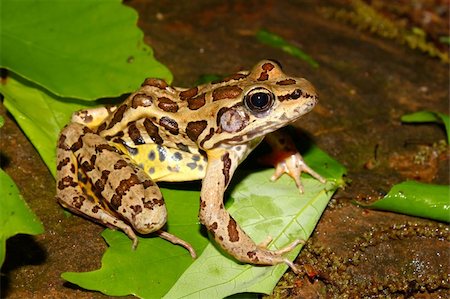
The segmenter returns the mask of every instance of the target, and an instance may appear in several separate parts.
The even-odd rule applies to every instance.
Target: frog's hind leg
[[[137,247],[138,239],[134,231],[144,234],[155,233],[164,239],[184,247],[190,252],[191,256],[195,258],[195,252],[190,244],[175,236],[161,230],[166,221],[167,213],[162,195],[150,177],[127,156],[115,147],[110,145],[106,140],[83,125],[76,123],[72,123],[62,131],[59,139],[57,153],[58,164],[57,189],[57,200],[65,207],[79,214],[87,216],[109,227],[122,229],[133,242],[133,248]]]
[[[94,199],[91,195],[84,193],[79,181],[79,170],[77,160],[73,150],[77,148],[76,144],[70,142],[72,134],[67,134],[63,131],[60,136],[57,151],[57,194],[56,199],[62,206],[77,214],[88,217],[109,227],[118,228],[125,232],[129,238],[133,241],[133,248],[137,245],[137,239],[136,235],[131,227],[123,221],[105,211],[98,201]]]
[[[62,131],[59,140],[57,154],[58,163],[57,190],[57,200],[65,207],[79,214],[85,215],[108,226],[121,229],[133,240],[133,247],[137,245],[137,238],[131,226],[137,231],[143,234],[147,234],[158,230],[165,224],[167,214],[162,196],[158,188],[143,170],[136,166],[127,156],[111,145],[102,137],[94,133],[83,125],[72,123]],[[78,172],[84,172],[91,182],[94,196],[84,193],[81,186],[90,185],[79,181]]]

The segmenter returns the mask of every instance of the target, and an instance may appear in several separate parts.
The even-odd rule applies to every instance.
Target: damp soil
[[[175,85],[191,87],[201,75],[210,74],[224,75],[250,67],[260,59],[271,58],[281,62],[286,72],[303,76],[312,82],[319,91],[320,104],[294,126],[348,168],[347,186],[334,195],[313,234],[296,261],[305,270],[300,276],[288,271],[278,284],[270,298],[386,298],[450,298],[450,253],[449,226],[439,222],[386,212],[369,210],[353,204],[355,200],[370,202],[384,195],[393,184],[409,179],[442,184],[449,184],[449,148],[439,143],[446,138],[443,128],[437,125],[405,125],[400,122],[401,115],[420,110],[428,110],[449,113],[449,78],[448,65],[399,43],[357,29],[353,26],[325,17],[320,8],[336,5],[348,5],[347,1],[182,1],[137,1],[125,1],[139,12],[139,25],[145,33],[145,41],[152,46],[156,57],[173,71]],[[98,268],[106,246],[100,235],[102,227],[76,216],[67,216],[54,200],[54,180],[37,153],[2,105],[0,112],[7,120],[1,131],[1,165],[18,185],[26,201],[45,225],[45,233],[38,236],[17,235],[7,240],[7,253],[1,276],[1,298],[103,298],[107,296],[77,288],[61,279],[60,274],[66,271],[90,271]],[[279,50],[260,43],[253,35],[263,28],[280,35],[312,56],[320,65],[318,69]]]

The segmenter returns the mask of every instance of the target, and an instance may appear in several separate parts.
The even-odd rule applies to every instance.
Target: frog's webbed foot
[[[294,179],[297,187],[302,194],[304,191],[303,185],[300,178],[302,172],[307,173],[318,180],[322,183],[326,183],[326,180],[306,164],[300,154],[297,152],[285,158],[277,163],[275,168],[275,172],[271,178],[272,181],[275,181],[285,173]]]
[[[165,231],[160,230],[156,232],[155,232],[158,236],[165,240],[169,241],[174,244],[180,245],[187,249],[189,252],[192,258],[195,259],[197,256],[195,251],[193,247],[187,242],[176,236],[169,233]]]

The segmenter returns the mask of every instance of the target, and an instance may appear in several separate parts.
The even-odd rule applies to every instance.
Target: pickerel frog
[[[306,172],[323,182],[320,176],[307,166],[287,135],[282,133],[277,135],[270,133],[295,121],[314,107],[318,99],[314,87],[306,79],[287,76],[276,62],[267,60],[259,63],[249,72],[240,72],[219,81],[189,89],[171,87],[165,81],[157,79],[146,79],[139,90],[130,95],[122,105],[84,110],[75,113],[70,124],[65,127],[60,134],[57,150],[57,199],[61,205],[74,212],[84,215],[109,227],[123,230],[136,246],[138,241],[135,231],[141,234],[155,233],[166,240],[186,247],[195,258],[194,249],[186,242],[162,230],[167,218],[167,213],[163,198],[155,182],[160,181],[185,181],[202,179],[199,218],[220,246],[237,260],[247,263],[266,265],[285,263],[295,270],[295,265],[282,256],[299,244],[299,239],[280,250],[272,251],[266,249],[269,241],[257,245],[240,227],[224,208],[223,195],[237,167],[266,136],[269,144],[284,157],[277,163],[273,180],[286,173],[293,177],[301,191],[300,174]]]

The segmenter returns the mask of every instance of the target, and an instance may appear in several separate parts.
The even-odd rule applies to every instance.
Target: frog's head
[[[317,95],[315,89],[310,82],[303,78],[292,77],[284,74],[279,64],[273,61],[267,60],[259,62],[249,73],[241,73],[247,76],[237,81],[236,85],[231,86],[236,90],[241,89],[239,95],[226,101],[226,106],[218,109],[217,122],[216,134],[211,138],[212,144],[243,144],[274,131],[295,121],[314,107],[317,102]]]

